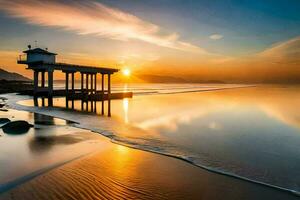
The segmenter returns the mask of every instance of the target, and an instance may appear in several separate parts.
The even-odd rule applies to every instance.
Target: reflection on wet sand
[[[33,113],[34,117],[34,124],[41,125],[65,125],[74,123],[74,122],[66,120],[60,119],[47,115],[45,115],[37,113]]]
[[[83,137],[76,137],[76,133],[73,134],[71,138],[69,135],[55,135],[51,136],[47,135],[43,135],[42,133],[37,133],[39,134],[35,134],[34,137],[31,138],[29,142],[29,148],[31,152],[40,154],[49,150],[53,147],[57,145],[69,145],[81,142],[87,139]]]
[[[69,145],[77,143],[84,141],[88,139],[88,136],[86,136],[79,132],[75,132],[71,135],[58,133],[59,132],[55,130],[49,131],[49,126],[54,125],[66,125],[74,123],[66,120],[59,119],[51,116],[50,116],[37,113],[33,113],[34,117],[34,124],[39,125],[43,125],[37,127],[38,131],[34,131],[34,137],[31,138],[29,142],[29,147],[32,152],[37,153],[41,153],[47,151],[54,146],[59,145]]]

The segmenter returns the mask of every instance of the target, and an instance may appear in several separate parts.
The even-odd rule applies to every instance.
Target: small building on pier
[[[52,53],[46,50],[39,48],[31,49],[31,48],[22,52],[26,54],[26,62],[29,63],[40,61],[47,63],[55,63],[56,61],[56,53]]]
[[[108,100],[108,114],[110,117],[110,99],[112,98],[111,89],[111,75],[119,71],[119,69],[108,68],[97,66],[88,66],[56,62],[56,54],[48,51],[47,49],[36,48],[32,49],[29,45],[29,50],[23,51],[24,55],[20,55],[17,64],[25,64],[29,67],[27,69],[33,70],[34,84],[33,94],[36,102],[38,97],[44,97],[48,98],[48,106],[53,106],[53,96],[66,96],[66,107],[68,107],[70,99],[72,102],[72,108],[74,108],[74,100],[81,100],[83,109],[84,103],[88,104],[89,101],[95,102],[96,101],[102,101],[102,105],[104,105],[104,100]],[[56,70],[65,73],[65,90],[55,91],[53,88],[53,72]],[[75,89],[75,73],[81,73],[81,86],[79,89]],[[114,94],[113,98],[131,97],[133,93],[123,94]],[[97,75],[101,75],[101,89],[97,91]],[[46,72],[48,76],[47,80],[49,84],[46,84],[45,76]],[[107,91],[104,86],[105,82],[107,82]],[[102,115],[105,109],[102,106]],[[106,77],[108,81],[104,81]],[[69,85],[70,80],[71,80],[71,84]]]

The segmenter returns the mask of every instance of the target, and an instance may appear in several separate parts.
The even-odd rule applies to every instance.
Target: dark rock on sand
[[[0,124],[4,124],[9,122],[11,121],[7,118],[0,118]]]
[[[8,109],[0,109],[0,111],[4,112],[8,112]]]
[[[0,97],[0,100],[4,101],[9,100],[5,97]]]
[[[26,121],[20,120],[19,121],[15,121],[11,122],[8,123],[3,126],[2,127],[4,133],[9,134],[23,134],[27,132],[28,132],[28,130],[32,127],[34,126],[30,124]]]

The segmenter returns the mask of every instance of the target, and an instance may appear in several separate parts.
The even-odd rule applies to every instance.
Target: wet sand
[[[212,173],[191,165],[183,161],[169,157],[137,150],[111,143],[107,138],[99,136],[101,147],[94,153],[51,170],[35,178],[8,191],[0,196],[0,199],[107,199],[232,199],[298,199],[293,195],[273,189],[232,178]],[[98,134],[90,132],[89,134]]]

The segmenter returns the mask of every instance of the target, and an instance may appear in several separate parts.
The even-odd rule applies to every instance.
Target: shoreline
[[[239,180],[244,181],[262,186],[273,189],[279,191],[285,192],[289,194],[296,195],[294,196],[300,197],[300,191],[298,191],[278,186],[270,184],[255,180],[251,179],[224,171],[217,170],[211,167],[208,167],[204,165],[198,164],[192,161],[187,158],[176,155],[164,153],[157,151],[149,149],[143,148],[138,148],[134,146],[111,139],[112,143],[118,144],[124,146],[138,150],[139,150],[152,153],[169,157],[177,159],[185,162],[201,169],[217,174],[225,176]],[[99,133],[99,134],[103,135],[100,133]]]
[[[0,193],[0,199],[18,199],[22,197],[24,199],[41,199],[47,190],[48,199],[57,199],[56,192],[60,193],[60,199],[65,199],[71,196],[75,199],[92,199],[99,197],[111,196],[113,198],[120,195],[124,197],[134,197],[142,199],[181,199],[186,196],[189,199],[198,199],[201,194],[209,197],[209,199],[218,199],[222,196],[223,199],[256,199],[262,197],[266,198],[279,199],[285,198],[290,199],[296,199],[295,195],[281,191],[237,179],[232,179],[232,177],[224,176],[205,170],[179,159],[155,153],[147,152],[143,150],[130,148],[125,146],[113,143],[107,138],[92,132],[86,132],[94,135],[105,144],[103,148],[96,150],[92,152],[55,165],[32,174],[21,177],[21,181],[4,192]],[[93,193],[88,192],[85,194],[82,190],[89,190],[92,188]],[[232,188],[239,188],[240,192],[232,191]],[[83,192],[83,196],[77,196],[79,191]],[[101,191],[104,190],[101,194],[95,191]],[[180,180],[180,185],[175,182]],[[113,192],[116,188],[118,192]]]
[[[114,139],[108,135],[106,135],[102,132],[95,131],[90,129],[85,129],[87,130],[98,133],[100,133],[100,135],[104,136],[109,139],[110,139],[111,142],[116,144],[128,147],[142,151],[154,153],[160,155],[174,158],[178,160],[184,161],[184,163],[189,164],[191,164],[196,167],[203,170],[203,169],[209,172],[215,173],[221,175],[228,177],[233,178],[251,183],[252,184],[257,184],[261,186],[265,187],[278,191],[285,192],[292,195],[299,196],[299,194],[296,190],[295,192],[284,188],[276,187],[278,186],[269,185],[266,183],[261,182],[257,182],[254,180],[248,179],[244,177],[240,177],[236,175],[229,174],[225,172],[219,171],[217,171],[208,167],[202,166],[200,164],[200,166],[194,163],[187,159],[183,158],[173,155],[170,154],[170,155],[156,151],[150,150],[148,149],[138,148],[134,146],[131,146],[127,144],[121,143],[117,141],[114,141]],[[75,125],[74,127],[83,129],[82,127]],[[40,114],[44,114],[40,109]],[[64,120],[68,120],[73,121],[69,119],[64,119]],[[37,108],[38,110],[41,108]],[[52,117],[56,117],[58,116],[54,116]],[[16,102],[15,102],[16,104],[18,103]],[[9,102],[9,97],[8,100]],[[29,112],[31,111],[26,111]]]

